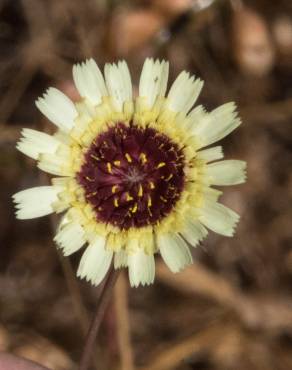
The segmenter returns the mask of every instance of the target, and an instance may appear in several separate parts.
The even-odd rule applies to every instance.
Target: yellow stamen
[[[154,189],[155,187],[154,183],[151,181],[149,182],[150,188],[150,189]]]
[[[115,197],[114,200],[114,205],[115,207],[119,207],[118,199]]]
[[[91,157],[97,161],[101,160],[98,158],[100,157],[95,156],[97,155],[91,154]]]
[[[125,199],[128,201],[130,201],[134,199],[134,198],[130,196],[129,192],[127,192],[126,195],[127,198]]]
[[[119,186],[116,185],[112,186],[112,193],[115,193],[118,187]]]
[[[107,165],[107,169],[110,174],[112,174],[112,166],[110,162],[108,162]]]
[[[128,162],[131,163],[132,161],[132,160],[131,156],[127,153],[126,152],[125,156]]]
[[[88,198],[94,196],[97,194],[97,191],[90,193],[85,196]]]
[[[139,184],[138,196],[141,197],[143,196],[143,188],[141,184]]]
[[[133,212],[131,213],[136,213],[138,208],[137,203],[136,202],[135,204],[131,211]]]
[[[164,167],[166,164],[165,162],[160,162],[156,168],[157,169]]]
[[[91,182],[94,182],[96,180],[91,178],[87,176],[85,177],[86,179],[87,180]]]
[[[164,197],[160,196],[160,198],[163,202],[167,203],[167,201]]]
[[[113,162],[115,166],[118,166],[118,168],[121,164],[122,163],[118,160],[117,160]]]
[[[149,209],[152,205],[152,200],[150,196],[148,196],[148,202],[147,205]]]
[[[171,174],[164,180],[169,181],[173,176],[173,174]]]
[[[142,164],[145,164],[147,161],[147,157],[145,153],[141,153],[140,156],[140,157]]]

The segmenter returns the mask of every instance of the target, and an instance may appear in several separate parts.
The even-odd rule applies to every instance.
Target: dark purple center
[[[179,198],[184,185],[184,156],[182,150],[165,135],[152,128],[140,128],[131,123],[129,127],[122,123],[120,123],[97,136],[85,155],[85,161],[80,171],[77,175],[77,180],[84,188],[87,201],[91,204],[96,213],[97,220],[114,225],[122,229],[128,229],[132,227],[141,227],[155,224],[170,212]]]

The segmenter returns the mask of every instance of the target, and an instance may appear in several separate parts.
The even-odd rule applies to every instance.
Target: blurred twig
[[[24,64],[16,74],[13,79],[8,89],[5,93],[1,101],[0,102],[0,106],[1,118],[3,121],[7,121],[17,105],[21,97],[25,91],[32,79],[37,69],[37,66],[32,64]]]
[[[212,299],[226,307],[231,308],[248,328],[253,328],[264,331],[273,335],[285,330],[292,334],[292,301],[288,299],[280,301],[276,294],[260,295],[253,296],[244,294],[232,284],[222,277],[210,271],[198,263],[175,275],[171,273],[163,263],[157,263],[157,277],[166,284],[178,290],[187,294],[198,294]]]
[[[172,344],[166,349],[162,350],[157,354],[149,360],[148,365],[142,367],[138,370],[170,370],[176,368],[181,362],[189,357],[206,351],[216,343],[219,341],[223,331],[226,333],[230,328],[226,325],[222,323],[218,323],[217,325],[211,326],[206,329],[200,333],[197,333],[187,339],[181,340],[176,344]]]

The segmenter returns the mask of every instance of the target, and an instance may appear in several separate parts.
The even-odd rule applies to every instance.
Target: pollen
[[[91,157],[97,161],[101,160],[100,159],[100,157],[99,159],[96,155],[92,154],[91,153]]]
[[[151,196],[148,196],[147,206],[150,208],[152,205],[152,201]]]
[[[114,194],[116,191],[118,187],[119,186],[115,185],[113,186],[112,187],[112,193]]]
[[[147,157],[145,153],[141,153],[140,156],[141,163],[143,164],[147,163]]]
[[[142,197],[143,195],[143,188],[141,184],[139,186],[138,197]]]
[[[130,163],[132,162],[132,160],[131,156],[127,153],[125,153],[126,160]]]
[[[158,169],[163,167],[167,164],[164,162],[160,162],[157,166],[156,168]]]
[[[136,213],[138,208],[138,206],[136,202],[135,204],[131,211],[133,212],[131,213]]]
[[[126,200],[129,201],[133,200],[134,198],[131,196],[130,195],[128,191],[126,194]]]
[[[112,174],[112,166],[110,162],[108,162],[107,165],[107,169],[110,174]]]

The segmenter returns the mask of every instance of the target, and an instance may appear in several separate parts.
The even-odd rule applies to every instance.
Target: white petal
[[[102,281],[106,274],[109,269],[112,260],[113,252],[105,249],[106,239],[100,236],[96,236],[95,238],[89,245],[85,251],[81,259],[77,273],[80,278],[84,278],[90,282],[94,285],[98,285]]]
[[[186,114],[191,108],[195,103],[200,93],[203,86],[203,82],[199,79],[195,79],[193,75],[191,78],[188,72],[182,71],[172,85],[167,98],[167,102],[169,109],[170,109],[176,112],[182,112]]]
[[[64,188],[56,186],[42,186],[28,189],[21,191],[13,195],[13,199],[16,204],[17,211],[15,216],[19,219],[30,219],[39,217],[44,216],[50,214],[54,212],[52,205],[58,198],[58,193]]]
[[[117,111],[123,111],[123,104],[128,101],[132,101],[132,86],[130,74],[128,67],[125,61],[120,62],[116,65],[106,64],[104,72],[105,76],[106,84],[113,103],[114,107]]]
[[[237,160],[226,160],[207,165],[206,170],[206,174],[210,179],[211,184],[216,185],[234,185],[239,184],[245,182],[246,176],[246,162]]]
[[[60,155],[48,154],[41,154],[38,162],[37,167],[43,171],[54,175],[61,176],[70,176],[74,175],[74,172],[71,165],[70,159]]]
[[[202,150],[197,153],[197,158],[206,161],[207,163],[210,162],[221,159],[224,157],[223,153],[222,146],[217,146],[208,149]]]
[[[191,126],[195,125],[203,118],[208,114],[205,109],[202,105],[198,105],[200,106],[196,106],[192,111],[188,113],[187,118],[191,123]]]
[[[83,227],[77,222],[71,221],[64,224],[60,227],[58,232],[55,237],[54,240],[59,246],[63,251],[64,256],[67,256],[75,252],[81,248],[86,242]]]
[[[205,201],[207,202],[211,201],[213,202],[217,202],[219,198],[222,194],[223,192],[217,189],[215,189],[211,187],[209,185],[207,186],[202,188],[202,195]]]
[[[188,220],[185,224],[185,226],[182,232],[183,237],[194,247],[207,236],[208,232],[204,226],[198,221]]]
[[[142,285],[148,285],[154,283],[155,271],[155,267],[154,254],[149,254],[151,255],[146,254],[142,248],[138,248],[137,251],[129,254],[128,259],[129,278],[131,286],[136,287],[141,284]]]
[[[23,136],[17,144],[17,149],[26,155],[34,159],[38,159],[39,154],[44,153],[55,153],[58,147],[61,143],[54,137],[45,133],[40,132],[32,129],[25,128],[21,131]]]
[[[228,103],[219,107],[208,114],[206,113],[200,120],[196,121],[192,127],[192,133],[198,136],[202,143],[201,147],[209,145],[225,137],[240,125],[241,121],[237,116],[236,107],[234,103]]]
[[[114,268],[117,269],[124,267],[127,267],[128,263],[128,257],[127,253],[123,250],[119,250],[121,251],[115,253],[114,258]]]
[[[164,97],[166,91],[167,85],[169,66],[168,62],[156,60],[155,62],[151,57],[151,59],[147,58],[145,62],[142,69],[139,86],[139,97],[146,97],[149,108],[152,108],[155,102],[157,97]]]
[[[51,121],[58,126],[61,130],[66,131],[70,131],[74,124],[74,120],[78,114],[75,107],[74,103],[64,94],[60,91],[55,88],[50,87],[44,95],[44,96],[39,98],[36,102],[36,105],[41,112]]]
[[[160,252],[162,257],[164,261],[172,272],[178,272],[182,270],[186,265],[192,264],[192,256],[188,247],[184,241],[176,234],[166,234],[157,236],[157,241]]]
[[[231,237],[233,236],[235,227],[239,220],[239,215],[230,209],[221,204],[216,202],[208,201],[200,211],[201,215],[199,219],[206,227],[219,234]]]
[[[100,70],[97,65],[93,59],[88,59],[85,63],[73,65],[73,78],[78,91],[81,97],[86,98],[94,105],[100,104],[103,96],[107,96],[108,95],[103,76]]]

